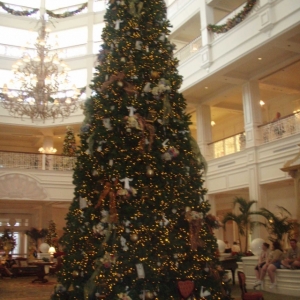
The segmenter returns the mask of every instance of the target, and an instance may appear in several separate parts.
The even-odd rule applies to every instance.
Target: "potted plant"
[[[277,206],[278,212],[276,215],[267,209],[266,208],[262,208],[256,213],[266,218],[267,222],[265,225],[269,234],[269,240],[273,242],[273,241],[277,241],[282,244],[284,243],[284,237],[287,233],[288,238],[293,238],[292,234],[299,229],[299,223],[296,221],[291,219],[291,214],[288,210],[281,206]]]
[[[13,233],[11,233],[9,229],[5,229],[4,232],[0,238],[0,249],[2,249],[6,252],[5,253],[7,259],[8,257],[9,252],[13,250],[15,248],[16,244],[16,240],[13,235]]]
[[[241,197],[236,197],[233,202],[233,207],[235,208],[238,204],[240,213],[238,214],[237,214],[230,212],[225,215],[222,221],[224,225],[224,229],[226,229],[226,224],[230,221],[232,221],[236,223],[238,230],[238,235],[239,241],[241,236],[245,237],[245,243],[244,250],[241,254],[249,255],[248,248],[248,236],[255,226],[260,225],[265,226],[265,223],[254,221],[251,218],[252,214],[253,215],[258,213],[256,212],[251,211],[251,209],[252,205],[256,203],[258,201],[251,200],[253,201],[248,201]],[[241,248],[242,250],[242,246],[241,244]]]

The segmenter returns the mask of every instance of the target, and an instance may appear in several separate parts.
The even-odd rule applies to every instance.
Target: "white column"
[[[211,159],[213,158],[213,154],[210,149],[208,145],[212,140],[211,121],[211,117],[210,106],[206,105],[199,105],[196,110],[197,128],[197,142],[200,148],[202,154],[205,158],[206,160]]]
[[[258,81],[249,81],[243,85],[243,103],[244,119],[244,123],[246,135],[246,148],[248,148],[262,144],[261,143],[262,139],[258,125],[261,125],[262,123],[261,107],[259,102],[260,100],[260,93],[259,88]]]
[[[89,14],[87,26],[88,30],[87,45],[87,54],[86,59],[87,75],[86,94],[87,98],[89,98],[91,94],[91,90],[89,86],[93,78],[93,69],[95,66],[96,59],[94,54],[93,56],[93,36],[94,14],[93,10],[94,0],[88,0],[88,16]]]
[[[209,69],[209,68],[212,63],[211,50],[210,46],[211,42],[211,34],[206,27],[210,24],[214,24],[214,17],[213,8],[207,5],[205,0],[199,0],[200,2],[200,13],[201,31],[202,43],[202,47],[200,51],[201,64],[201,68],[205,69]]]

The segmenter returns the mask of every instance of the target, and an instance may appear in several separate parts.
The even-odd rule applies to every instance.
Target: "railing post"
[[[42,156],[42,170],[46,170],[46,154],[43,153]]]

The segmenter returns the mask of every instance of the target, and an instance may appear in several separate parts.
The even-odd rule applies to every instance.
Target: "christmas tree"
[[[45,238],[45,243],[46,243],[51,246],[55,246],[57,238],[56,225],[54,221],[52,220],[50,220],[49,223],[47,234]]]
[[[67,126],[66,129],[67,129],[65,138],[63,144],[63,152],[62,154],[66,156],[73,156],[75,155],[76,147],[76,143],[74,134],[73,129],[71,126]]]
[[[104,43],[98,57],[99,62],[91,87],[93,91],[92,96],[85,104],[85,119],[81,129],[81,145],[74,174],[75,196],[67,215],[65,232],[60,241],[64,248],[63,267],[58,275],[59,284],[55,289],[52,299],[105,299],[109,300],[172,299],[228,299],[218,269],[218,247],[212,231],[218,226],[216,218],[209,213],[210,205],[204,198],[206,191],[203,185],[204,164],[199,150],[189,131],[190,117],[185,111],[186,105],[185,99],[178,91],[182,81],[177,70],[178,61],[173,56],[174,47],[167,39],[170,25],[166,17],[166,7],[163,0],[127,0],[119,1],[111,0],[105,16],[106,25],[102,35]]]

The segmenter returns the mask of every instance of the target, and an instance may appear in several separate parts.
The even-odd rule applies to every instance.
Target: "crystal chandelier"
[[[32,121],[41,119],[44,123],[46,119],[53,119],[53,123],[58,118],[65,118],[70,116],[79,106],[79,97],[81,93],[74,84],[72,87],[68,79],[69,67],[61,60],[57,51],[51,50],[52,46],[49,42],[49,31],[46,25],[45,17],[41,17],[39,21],[38,36],[34,46],[34,50],[27,47],[21,59],[16,62],[13,66],[14,78],[8,85],[4,84],[0,98],[0,103],[9,113],[15,117],[21,117],[25,116],[29,117]]]

